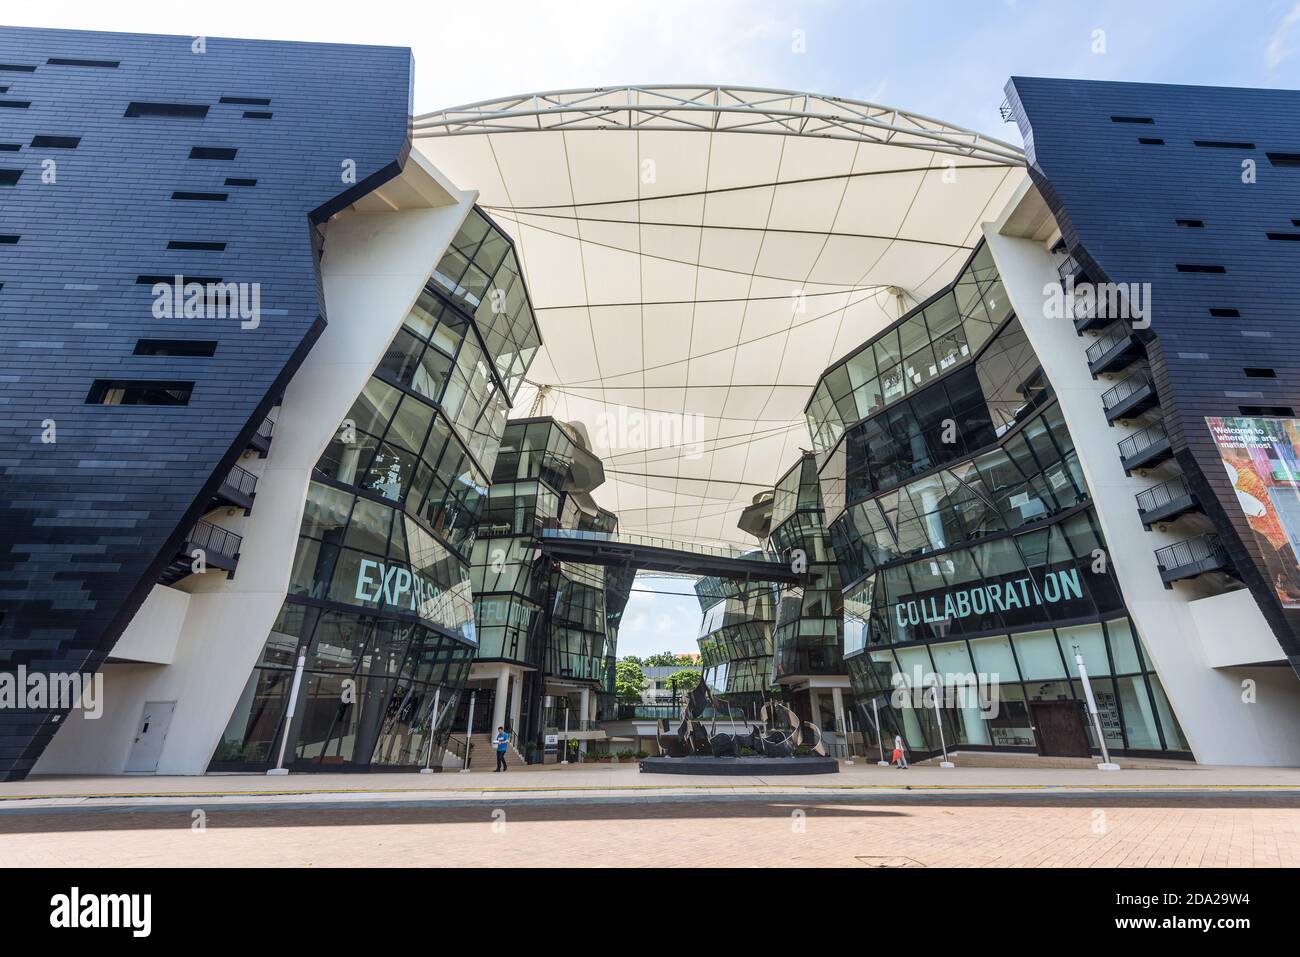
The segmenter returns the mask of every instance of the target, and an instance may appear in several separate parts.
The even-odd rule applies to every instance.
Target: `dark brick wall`
[[[1115,282],[1152,283],[1150,363],[1179,465],[1202,502],[1293,665],[1300,671],[1300,613],[1283,609],[1265,578],[1263,560],[1204,421],[1206,416],[1240,416],[1242,406],[1300,407],[1300,242],[1271,241],[1267,232],[1300,233],[1300,170],[1272,164],[1267,152],[1300,152],[1300,92],[1080,81],[1013,77],[1007,87],[1008,98],[1027,145],[1031,175],[1059,220],[1065,241],[1095,277]],[[1221,265],[1225,274],[1178,272],[1178,263]],[[1245,367],[1273,368],[1276,379],[1246,378]],[[1254,160],[1256,182],[1243,183],[1243,160]],[[1213,318],[1211,308],[1237,308],[1241,318]],[[1243,148],[1195,145],[1197,140],[1243,144]],[[1176,219],[1203,220],[1204,228],[1178,227]],[[1150,123],[1114,122],[1115,117],[1150,118]],[[1163,140],[1162,144],[1141,144],[1140,138]]]
[[[205,53],[192,52],[193,38],[5,28],[0,34],[0,147],[0,169],[22,172],[11,188],[0,171],[0,234],[21,237],[0,246],[0,668],[78,672],[97,669],[262,419],[324,326],[317,223],[398,172],[408,156],[412,58],[404,48],[207,39]],[[233,319],[154,319],[150,286],[136,284],[138,275],[179,273],[261,284],[261,326],[246,331]],[[58,726],[51,713],[0,711],[0,779],[22,777]],[[194,381],[188,407],[86,405],[92,380],[104,378]],[[210,359],[133,356],[140,337],[216,340]],[[203,119],[125,117],[129,102],[205,104]],[[226,242],[224,251],[167,251],[172,240]],[[232,161],[188,158],[194,145],[237,150]],[[75,150],[32,146],[36,136],[81,137]],[[225,202],[175,200],[174,190],[228,194]],[[51,58],[119,61],[116,68],[50,63]],[[343,160],[356,161],[356,186],[341,178]],[[44,420],[56,423],[57,442],[42,443]],[[55,183],[42,182],[44,160],[55,160]],[[269,104],[221,103],[222,96],[270,100]],[[256,185],[226,185],[227,178],[256,180]]]

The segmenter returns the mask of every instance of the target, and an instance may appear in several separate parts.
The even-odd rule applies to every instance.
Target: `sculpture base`
[[[820,756],[779,758],[757,757],[717,757],[694,755],[674,758],[662,757],[651,757],[640,760],[640,773],[715,775],[794,775],[838,773],[839,767],[836,758]]]

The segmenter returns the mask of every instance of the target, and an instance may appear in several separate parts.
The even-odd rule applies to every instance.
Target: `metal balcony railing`
[[[223,484],[244,495],[253,496],[257,483],[257,476],[237,465],[232,467]]]
[[[1150,369],[1141,369],[1128,376],[1102,395],[1102,400],[1105,410],[1109,411],[1113,409],[1126,399],[1145,388],[1154,388],[1154,382]]]
[[[1059,278],[1062,284],[1066,283],[1067,279],[1071,276],[1077,277],[1082,270],[1082,266],[1073,254],[1067,254],[1065,258],[1058,264],[1057,270]]]
[[[1169,505],[1179,499],[1190,495],[1190,491],[1183,476],[1179,476],[1144,490],[1136,494],[1135,499],[1140,512],[1152,512]]]
[[[1168,439],[1168,434],[1163,421],[1154,424],[1121,440],[1118,444],[1118,449],[1122,459],[1129,459],[1148,448]]]
[[[1206,533],[1156,550],[1155,555],[1158,564],[1164,573],[1193,566],[1198,566],[1206,570],[1231,564],[1228,555],[1218,536],[1213,533]]]
[[[219,526],[205,521],[199,521],[195,525],[187,539],[189,545],[200,548],[209,553],[213,553],[232,559],[238,556],[243,537]]]
[[[621,532],[612,533],[588,530],[546,528],[541,531],[541,538],[597,541],[651,547],[697,554],[767,563],[785,564],[780,555],[753,548],[748,549],[722,545],[710,545],[689,541]]]
[[[275,422],[269,417],[264,417],[256,430],[256,434],[260,437],[268,440],[272,438],[275,427]]]
[[[1115,347],[1129,340],[1132,336],[1132,332],[1125,323],[1121,322],[1117,328],[1098,337],[1086,350],[1086,356],[1089,363],[1094,363]]]

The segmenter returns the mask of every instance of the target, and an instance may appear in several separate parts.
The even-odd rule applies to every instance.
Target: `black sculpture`
[[[730,707],[726,700],[713,694],[701,675],[699,683],[684,699],[680,716],[680,723],[675,733],[669,733],[669,721],[663,718],[659,723],[658,744],[666,757],[684,757],[692,754],[719,757],[740,757],[742,748],[747,748],[761,756],[777,758],[793,757],[796,748],[805,746],[823,758],[827,754],[818,726],[802,720],[787,706],[773,701],[764,704],[761,714],[763,726],[753,725],[747,734],[717,733],[717,713],[724,709],[730,714]],[[713,706],[715,713],[711,726],[707,731],[702,720],[705,708]]]

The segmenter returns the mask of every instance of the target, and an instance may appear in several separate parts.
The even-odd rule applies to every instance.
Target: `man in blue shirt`
[[[498,772],[507,770],[506,763],[506,754],[509,738],[503,727],[499,727],[495,738],[497,766],[494,770]]]

